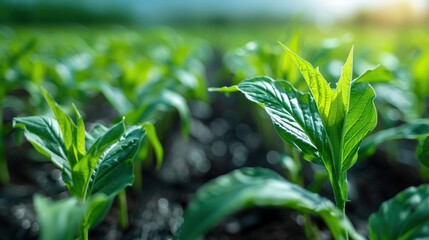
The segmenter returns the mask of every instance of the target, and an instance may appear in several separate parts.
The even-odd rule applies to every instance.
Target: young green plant
[[[284,195],[277,191],[254,189],[241,194],[231,191],[226,194],[227,188],[220,183],[232,184],[229,180],[219,180],[218,184],[211,183],[217,187],[203,188],[185,215],[185,222],[178,234],[178,238],[196,237],[209,228],[212,219],[220,218],[220,215],[213,216],[200,231],[188,229],[195,223],[194,218],[198,211],[207,211],[206,204],[207,196],[214,197],[216,190],[224,193],[222,198],[241,199],[243,205],[236,206],[234,210],[225,210],[226,214],[247,206],[270,206],[275,205],[297,209],[309,213],[316,214],[324,218],[335,239],[348,239],[349,234],[355,239],[362,239],[348,223],[345,214],[345,205],[347,201],[347,171],[356,162],[359,146],[364,136],[375,127],[377,120],[376,110],[373,102],[375,93],[371,86],[360,78],[352,80],[353,48],[342,69],[340,78],[335,89],[327,82],[317,68],[298,56],[286,47],[282,45],[285,51],[300,70],[311,93],[303,93],[294,88],[292,84],[283,80],[274,80],[268,77],[258,77],[244,81],[235,86],[219,88],[210,90],[227,93],[240,91],[250,100],[262,106],[270,117],[277,132],[284,141],[297,149],[305,160],[325,166],[333,191],[337,208],[329,208],[325,213],[333,215],[335,220],[327,220],[322,213],[318,212],[321,208],[311,204],[304,207],[299,201],[292,200],[298,192],[306,192],[300,201],[309,201],[314,196],[298,186],[290,187],[288,182],[273,184],[275,186],[285,185],[285,191],[290,191]],[[251,173],[247,181],[234,184],[233,187],[239,189],[254,180],[259,184],[263,180],[269,182],[274,181],[269,173],[255,176]],[[318,199],[324,206],[329,205],[329,201],[325,199]],[[368,78],[368,74],[364,74],[364,79]],[[264,187],[270,185],[266,183]]]
[[[58,239],[59,235],[51,235],[56,233],[61,234],[53,228],[74,229],[70,230],[73,234],[67,238],[73,238],[78,230],[80,239],[88,239],[88,230],[102,220],[109,209],[115,196],[133,183],[134,178],[133,171],[133,159],[147,133],[143,126],[134,126],[126,127],[123,119],[109,129],[99,124],[94,126],[91,131],[86,132],[83,120],[76,108],[74,106],[75,122],[67,115],[49,95],[43,88],[43,94],[55,117],[42,116],[18,117],[14,119],[14,127],[24,129],[24,135],[37,151],[49,158],[55,166],[62,170],[62,178],[72,198],[51,205],[48,200],[42,197],[35,197],[35,205],[41,225],[41,239]],[[62,226],[48,224],[51,220],[56,218],[61,213],[57,211],[69,211],[83,214],[82,218],[76,217],[79,224],[77,229],[75,224],[59,221]],[[58,206],[69,206],[71,209],[64,209]],[[155,133],[150,130],[150,134]]]
[[[376,94],[369,84],[352,78],[353,48],[351,51],[342,69],[340,78],[336,85],[336,89],[332,89],[330,85],[324,78],[317,68],[295,54],[286,47],[282,45],[301,72],[310,90],[311,94],[299,92],[287,81],[277,81],[264,76],[244,81],[235,86],[217,89],[213,91],[226,92],[241,91],[248,99],[257,103],[265,109],[270,117],[278,133],[283,140],[300,151],[304,159],[314,163],[323,165],[328,173],[337,206],[343,212],[347,201],[347,171],[356,162],[358,149],[363,138],[375,127],[377,120],[376,110],[373,101]]]

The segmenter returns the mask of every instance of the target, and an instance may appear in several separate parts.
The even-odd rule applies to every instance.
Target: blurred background
[[[309,0],[296,1],[280,0],[269,0],[265,1],[253,0],[246,1],[234,0],[205,1],[193,0],[183,0],[179,1],[169,0],[150,1],[128,0],[113,0],[108,2],[100,0],[89,1],[81,0],[72,1],[26,0],[3,0],[0,4],[0,22],[5,23],[36,24],[55,24],[72,22],[81,23],[120,23],[143,24],[200,24],[204,23],[219,24],[281,22],[292,19],[297,15],[301,15],[303,20],[319,25],[332,24],[338,22],[353,22],[363,24],[401,25],[408,24],[424,24],[428,22],[429,4],[427,0],[380,0],[376,1],[366,0],[320,0],[316,2]]]
[[[129,199],[131,228],[125,232],[118,228],[117,215],[112,211],[101,225],[92,231],[93,239],[169,239],[181,224],[186,206],[200,186],[209,180],[243,166],[261,166],[275,169],[292,181],[332,198],[325,172],[319,167],[301,160],[296,151],[281,141],[263,109],[238,94],[227,96],[208,92],[207,88],[236,84],[245,79],[263,75],[278,79],[287,79],[304,92],[307,88],[295,66],[285,56],[277,41],[281,42],[320,69],[327,80],[333,83],[337,80],[348,52],[354,44],[354,78],[379,65],[373,85],[377,93],[376,103],[379,119],[375,132],[429,117],[429,74],[429,0],[221,0],[213,1],[191,0],[109,0],[0,0],[0,146],[0,239],[36,239],[40,229],[36,219],[32,198],[36,192],[58,200],[68,196],[60,171],[34,150],[12,127],[12,119],[17,116],[43,115],[51,113],[39,90],[42,84],[66,111],[71,112],[71,103],[75,104],[90,127],[95,121],[110,125],[125,116],[129,125],[149,121],[154,123],[165,150],[164,166],[155,171],[153,154],[146,152],[136,158],[136,180]],[[351,170],[349,184],[351,201],[347,210],[359,230],[365,234],[368,215],[377,210],[380,204],[406,187],[429,180],[429,168],[418,163],[415,152],[416,142],[400,140],[381,144],[370,153]],[[266,239],[302,239],[302,222],[296,213],[261,209],[242,213],[220,224],[206,239]],[[321,226],[321,239],[329,239],[326,229]]]

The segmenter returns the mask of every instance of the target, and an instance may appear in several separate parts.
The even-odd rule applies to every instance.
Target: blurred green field
[[[147,142],[143,144],[143,150],[137,153],[134,190],[140,194],[130,201],[140,202],[163,201],[164,196],[153,195],[153,199],[140,193],[146,176],[157,186],[177,194],[177,188],[184,193],[172,201],[183,215],[183,207],[202,183],[228,171],[245,165],[247,157],[252,164],[259,163],[255,156],[284,153],[300,160],[298,152],[281,142],[262,108],[243,102],[242,98],[230,98],[206,91],[211,87],[229,86],[257,76],[268,76],[274,79],[290,81],[299,91],[308,92],[307,86],[296,66],[282,49],[279,41],[317,67],[333,88],[339,77],[349,51],[354,45],[353,80],[370,70],[369,79],[377,95],[375,102],[378,115],[378,124],[375,133],[404,124],[418,124],[417,135],[407,130],[398,135],[384,136],[363,144],[361,158],[363,163],[378,149],[389,163],[398,163],[413,169],[418,182],[429,180],[429,168],[416,160],[415,141],[401,149],[387,141],[397,139],[417,139],[422,143],[423,137],[429,136],[429,124],[418,122],[429,116],[428,98],[429,94],[429,27],[424,25],[396,26],[345,23],[328,26],[317,26],[295,20],[285,24],[234,24],[150,26],[98,25],[86,26],[77,24],[55,25],[0,25],[0,178],[2,186],[14,186],[24,183],[32,186],[31,191],[23,198],[24,204],[32,204],[32,194],[43,188],[43,184],[33,186],[33,179],[38,176],[23,177],[41,162],[46,164],[47,159],[23,143],[22,133],[13,130],[12,123],[14,117],[49,114],[50,110],[43,97],[41,87],[45,88],[67,113],[73,112],[72,104],[76,105],[89,126],[99,122],[110,125],[125,117],[126,124],[132,125],[147,122],[154,124],[162,142],[166,147],[167,159],[176,158],[173,152],[199,146],[193,154],[167,163],[167,175],[154,170],[155,160]],[[23,237],[35,238],[39,229],[21,230],[22,219],[3,220],[11,229],[0,229],[4,235],[13,234],[14,227],[23,231]],[[316,179],[321,170],[304,165],[298,167],[309,171],[311,176],[299,176],[301,183],[314,181],[319,191],[327,176]],[[50,191],[49,183],[43,193],[49,196],[69,196],[58,179]],[[167,221],[158,230],[170,238],[181,220]],[[264,164],[284,172],[290,177],[291,168],[263,159]],[[12,214],[8,211],[21,202],[10,199],[6,208],[0,208],[0,216]],[[360,214],[355,210],[358,221],[366,221],[368,213]],[[355,204],[367,196],[357,194],[351,197]],[[384,199],[377,199],[367,208],[371,210]],[[31,223],[35,223],[34,210],[29,209]],[[246,138],[241,138],[240,131],[245,132]],[[190,184],[192,179],[197,179],[197,184]],[[234,150],[241,154],[237,160]],[[225,129],[231,129],[228,137]],[[15,174],[18,170],[26,173]],[[395,194],[401,190],[394,188]],[[358,191],[357,187],[349,192]]]

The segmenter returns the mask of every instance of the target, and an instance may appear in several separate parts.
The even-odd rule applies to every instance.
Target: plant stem
[[[128,221],[127,204],[126,191],[125,189],[118,193],[119,215],[119,223],[120,227],[122,230],[126,230],[128,227]]]
[[[84,225],[82,229],[82,231],[81,235],[79,239],[86,240],[88,240],[89,239],[88,234],[89,236],[89,231],[88,227]]]
[[[133,185],[133,190],[137,192],[141,192],[142,184],[142,160],[138,159],[135,161],[134,162],[134,175],[135,177]]]
[[[347,202],[343,199],[343,195],[342,193],[343,189],[341,189],[341,185],[344,185],[344,179],[340,176],[336,176],[336,174],[334,174],[333,177],[333,179],[331,179],[331,184],[333,191],[336,205],[339,210],[341,210],[342,213],[345,214],[345,202]]]
[[[292,181],[300,186],[304,186],[303,165],[302,167],[300,155],[297,149],[296,148],[292,148],[292,158],[294,161],[296,167],[299,168],[298,173],[295,177],[294,175],[294,179],[292,179]]]
[[[344,195],[347,196],[347,189],[346,174],[337,174],[333,173],[335,174],[330,174],[330,178],[332,189],[333,189],[336,206],[341,212],[343,218],[345,218],[346,217],[345,212],[345,204],[348,198],[344,199],[343,197]],[[348,240],[348,233],[346,229],[345,232],[345,240]],[[343,195],[343,191],[345,191],[345,194]]]
[[[304,232],[306,239],[318,239],[318,230],[317,228],[312,222],[309,214],[302,214],[302,215],[304,218]]]
[[[7,163],[7,160],[5,154],[5,142],[4,144],[5,139],[3,137],[4,133],[3,128],[4,128],[3,121],[3,110],[1,107],[0,112],[0,138],[1,136],[0,145],[0,182],[4,184],[5,184],[9,183],[10,179]]]

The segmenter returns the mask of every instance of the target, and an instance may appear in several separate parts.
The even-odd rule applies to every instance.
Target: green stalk
[[[304,220],[304,232],[306,239],[318,239],[318,235],[319,235],[318,229],[311,221],[310,215],[308,214],[303,214]]]
[[[8,184],[10,180],[10,178],[7,164],[7,160],[5,154],[5,148],[3,134],[4,134],[3,131],[4,126],[3,123],[3,109],[0,109],[0,135],[2,139],[0,141],[0,182],[4,184]]]
[[[333,190],[336,206],[341,212],[343,218],[346,218],[345,209],[345,204],[347,200],[343,198],[343,193],[342,195],[343,190],[341,186],[345,187],[346,194],[345,194],[347,197],[347,189],[346,174],[340,174],[342,175],[337,174],[333,173],[335,174],[329,174],[330,176],[331,185]],[[345,240],[348,240],[348,233],[346,229],[345,232]]]
[[[84,225],[82,229],[82,230],[81,234],[80,239],[84,240],[88,240],[89,238],[89,229],[88,227]]]
[[[342,185],[346,184],[344,179],[340,176],[336,176],[335,173],[332,177],[332,179],[330,178],[335,200],[336,205],[339,210],[341,210],[342,213],[345,214],[345,206],[346,200],[344,199],[343,198],[341,186]]]
[[[299,169],[299,174],[298,174],[291,180],[295,183],[300,186],[304,186],[303,172],[303,168],[301,162],[301,160],[299,152],[296,148],[292,148],[292,158],[295,164]]]
[[[135,177],[133,185],[133,190],[137,192],[141,192],[142,186],[142,162],[140,159],[136,159],[138,160],[134,161],[134,175]]]
[[[128,227],[128,221],[127,204],[126,191],[125,189],[118,193],[119,215],[119,223],[120,227],[122,230],[126,230]]]

